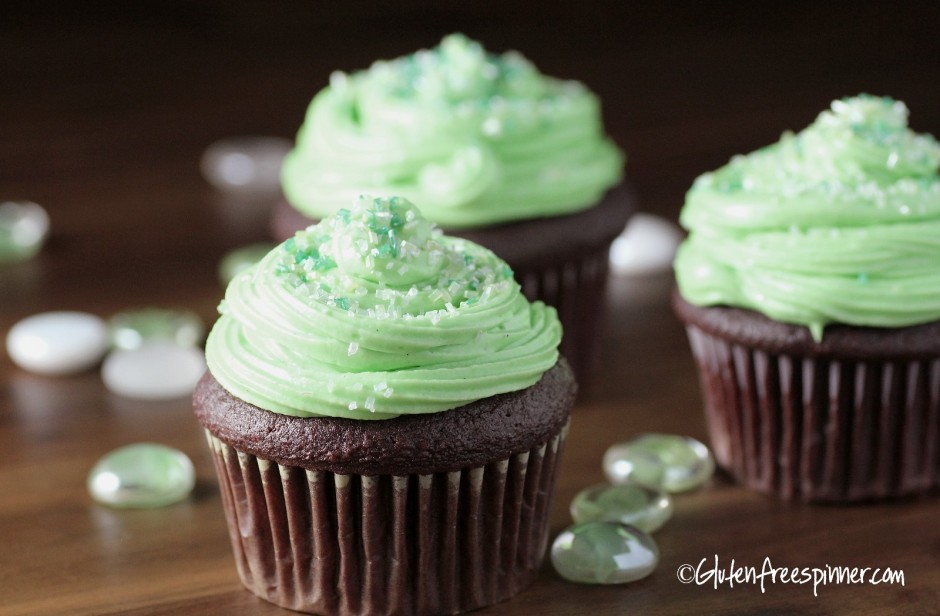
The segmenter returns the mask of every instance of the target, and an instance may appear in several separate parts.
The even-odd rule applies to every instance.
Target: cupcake
[[[554,308],[526,301],[506,264],[488,250],[466,240],[444,236],[405,199],[360,197],[352,205],[295,234],[230,283],[205,349],[209,369],[194,394],[195,414],[205,429],[215,462],[238,572],[247,589],[285,608],[319,614],[450,614],[474,609],[512,597],[535,578],[547,545],[548,518],[556,472],[576,389],[572,373],[557,351],[562,332]]]
[[[744,485],[788,499],[839,502],[887,498],[927,492],[940,486],[940,146],[933,137],[910,131],[906,105],[891,99],[863,95],[836,101],[800,134],[785,133],[778,143],[730,161],[725,167],[697,178],[688,194],[680,220],[689,233],[674,262],[678,287],[673,304],[686,327],[700,374],[709,429],[716,460]]]
[[[557,308],[566,334],[561,349],[581,379],[587,374],[597,337],[606,283],[609,244],[624,228],[631,209],[629,197],[621,184],[624,156],[604,132],[598,98],[582,84],[544,76],[516,51],[495,56],[460,34],[445,37],[437,48],[374,64],[369,69],[347,74],[335,72],[327,86],[315,96],[281,172],[285,200],[276,207],[271,226],[279,240],[343,207],[360,193],[403,195],[419,206],[424,216],[453,235],[469,239],[494,251],[510,265],[529,300],[539,299]]]

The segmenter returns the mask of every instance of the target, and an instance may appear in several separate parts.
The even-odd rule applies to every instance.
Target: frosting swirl
[[[207,339],[206,358],[211,373],[229,392],[261,408],[294,416],[321,415],[362,419],[386,419],[402,414],[435,412],[454,408],[485,397],[529,387],[557,362],[561,328],[553,308],[526,300],[507,265],[487,249],[465,240],[444,236],[405,199],[360,197],[351,209],[344,209],[290,238],[228,285],[219,318]]]
[[[756,310],[773,319],[808,326],[818,341],[827,323],[882,327],[899,327],[940,319],[940,144],[930,135],[915,134],[907,128],[908,109],[902,102],[865,95],[836,101],[800,134],[785,133],[777,143],[747,155],[734,157],[725,167],[697,178],[689,192],[679,221],[691,232],[677,254],[675,268],[681,295],[691,303],[701,305],[731,305]]]
[[[623,155],[603,133],[598,98],[580,83],[543,76],[530,62],[514,51],[498,56],[486,52],[479,44],[457,34],[445,37],[438,47],[389,61],[376,62],[369,69],[351,74],[334,73],[328,86],[314,97],[294,147],[283,162],[282,186],[292,206],[312,218],[322,218],[340,209],[361,193],[398,194],[419,204],[426,218],[449,228],[470,227],[523,218],[563,214],[588,208],[621,179]]]

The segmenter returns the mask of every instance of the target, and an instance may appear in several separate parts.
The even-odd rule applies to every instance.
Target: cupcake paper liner
[[[334,615],[453,614],[496,603],[513,596],[534,580],[548,546],[548,521],[558,463],[568,426],[542,446],[480,467],[423,475],[346,475],[282,465],[241,452],[206,432],[216,468],[238,572],[244,585],[255,594],[282,607],[305,612]]]
[[[529,301],[539,300],[556,307],[564,332],[559,351],[569,362],[581,387],[585,389],[589,382],[599,340],[600,326],[603,317],[609,265],[609,249],[611,242],[606,242],[603,246],[572,260],[542,268],[515,272],[524,293]]]
[[[889,498],[927,492],[940,486],[940,358],[843,359],[776,354],[727,341],[687,323],[687,331],[700,375],[711,442],[717,461],[745,486],[792,500],[843,502]]]

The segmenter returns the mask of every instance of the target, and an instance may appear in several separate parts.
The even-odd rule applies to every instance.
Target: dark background
[[[629,154],[627,172],[647,209],[675,217],[693,177],[726,161],[729,157],[775,141],[783,129],[802,129],[833,99],[862,92],[892,96],[908,102],[916,130],[940,133],[940,44],[938,3],[701,2],[687,4],[660,2],[424,2],[412,0],[385,3],[385,10],[364,2],[135,0],[131,2],[42,2],[7,0],[0,11],[0,169],[6,196],[16,196],[17,188],[46,185],[41,194],[22,195],[53,206],[70,196],[55,186],[61,174],[94,166],[103,149],[127,151],[127,168],[113,170],[117,190],[134,183],[134,167],[157,164],[172,150],[182,160],[196,161],[203,147],[216,138],[238,134],[271,134],[292,137],[313,94],[326,84],[330,71],[363,69],[376,59],[392,57],[435,45],[447,32],[462,31],[495,52],[513,48],[530,57],[545,74],[582,80],[600,95],[609,132]],[[196,164],[173,170],[167,181],[196,181]],[[147,186],[144,193],[171,189]]]

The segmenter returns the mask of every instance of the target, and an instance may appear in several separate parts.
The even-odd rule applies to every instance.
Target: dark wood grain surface
[[[446,33],[461,30],[495,50],[519,48],[548,74],[581,79],[602,96],[608,130],[629,155],[627,171],[645,210],[675,219],[693,177],[739,154],[776,140],[783,129],[801,129],[834,98],[861,92],[892,95],[909,103],[913,128],[940,135],[940,86],[937,81],[940,11],[858,4],[836,9],[802,1],[742,12],[735,3],[706,3],[682,10],[659,3],[441,3],[405,1],[384,12],[356,3],[141,0],[130,3],[5,1],[0,9],[0,199],[28,199],[46,206],[52,218],[52,238],[39,256],[28,263],[0,266],[0,333],[30,313],[61,309],[87,310],[103,317],[138,306],[189,307],[210,323],[223,290],[215,272],[226,250],[266,238],[267,202],[221,195],[203,181],[197,164],[204,148],[220,137],[257,134],[293,137],[310,99],[334,69],[360,69],[372,61],[433,45]],[[287,614],[240,589],[210,459],[187,400],[142,403],[117,397],[105,389],[97,372],[55,379],[24,373],[0,353],[0,614]],[[940,614],[940,501],[936,497],[848,507],[786,504],[740,489],[720,475],[702,490],[676,497],[676,515],[656,536],[663,557],[655,574],[630,586],[592,587],[565,583],[547,565],[535,586],[516,598],[481,614]],[[568,524],[567,504],[579,489],[602,480],[601,456],[608,445],[648,430],[705,436],[698,385],[684,334],[668,308],[669,275],[614,280],[596,385],[577,405],[552,518],[553,534]],[[114,447],[141,440],[171,444],[192,456],[199,484],[191,500],[162,510],[116,511],[93,504],[85,490],[85,475],[98,457]],[[890,567],[904,571],[905,585],[803,585],[783,584],[719,586],[679,583],[677,568],[717,558],[722,565],[801,567]]]

